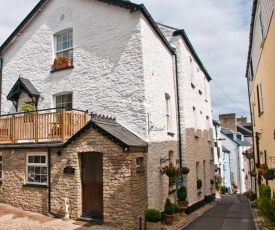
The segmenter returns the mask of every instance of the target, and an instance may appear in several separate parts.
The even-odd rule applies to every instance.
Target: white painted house
[[[37,5],[0,48],[1,66],[0,74],[1,88],[0,152],[3,170],[0,187],[0,201],[32,211],[64,215],[64,211],[57,208],[62,206],[65,196],[70,200],[70,217],[75,218],[83,217],[95,218],[124,229],[138,229],[144,218],[144,212],[148,207],[163,210],[165,199],[169,196],[174,202],[176,199],[175,187],[168,188],[168,177],[160,174],[160,169],[170,162],[179,167],[186,165],[192,170],[178,185],[184,184],[188,187],[189,213],[194,210],[206,201],[212,201],[214,191],[209,182],[214,174],[214,160],[212,148],[212,127],[211,104],[209,83],[211,79],[196,53],[184,31],[158,24],[153,20],[144,6],[125,1],[111,0],[73,1],[57,0],[41,0]],[[27,102],[35,105],[38,111],[28,123],[22,113],[22,105]],[[60,70],[51,69],[55,58],[67,55],[73,64]],[[97,184],[97,190],[90,189],[99,205],[93,207],[94,201],[88,200],[86,182]],[[199,193],[196,186],[197,179],[203,180],[203,187]],[[131,216],[125,221],[125,206]],[[94,113],[89,119],[86,111]],[[11,198],[9,188],[15,190]],[[66,111],[61,111],[56,107],[64,107]],[[94,170],[85,171],[88,166]],[[16,175],[21,175],[15,181]]]

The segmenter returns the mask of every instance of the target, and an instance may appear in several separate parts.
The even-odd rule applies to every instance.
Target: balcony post
[[[65,117],[66,119],[65,115],[65,111],[66,110],[62,109],[62,138],[61,138],[63,143],[64,141],[65,143],[65,124],[66,126],[65,122],[66,124]]]
[[[38,131],[39,133],[38,128],[38,114],[36,111],[35,116],[35,143],[38,143]]]
[[[15,143],[15,117],[13,114],[12,118],[11,123],[12,121],[12,130],[11,139],[11,143]]]

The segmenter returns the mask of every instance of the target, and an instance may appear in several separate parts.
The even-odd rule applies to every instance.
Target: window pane
[[[2,162],[2,155],[0,155],[0,162]]]
[[[35,175],[34,180],[36,182],[40,182],[40,175]]]
[[[0,170],[2,170],[2,164],[0,164]]]
[[[34,169],[35,173],[36,174],[40,174],[40,167],[35,167],[35,171]]]
[[[41,163],[46,163],[46,156],[40,156],[41,160]]]
[[[46,183],[47,181],[47,176],[46,175],[42,175],[41,178],[41,183]]]
[[[32,156],[28,156],[28,163],[34,163],[34,157]]]
[[[2,177],[2,171],[0,169],[0,180]]]
[[[40,156],[34,156],[34,163],[40,163]]]
[[[41,167],[41,174],[47,174],[47,167]]]

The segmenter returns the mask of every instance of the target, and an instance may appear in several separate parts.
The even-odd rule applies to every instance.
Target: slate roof
[[[252,146],[252,144],[245,140],[243,141],[237,138],[234,139],[233,136],[234,136],[234,132],[233,132],[229,129],[222,128],[221,130],[221,134],[222,133],[227,136],[227,137],[238,145],[241,146]]]
[[[253,137],[252,136],[252,131],[243,126],[244,125],[237,124],[237,131],[241,133],[245,136]]]
[[[230,152],[226,147],[222,146],[222,151],[225,152],[230,153]]]
[[[13,100],[11,101],[17,100],[22,92],[28,93],[27,94],[31,97],[39,98],[40,94],[39,92],[29,79],[27,79],[19,77],[15,84],[13,86],[11,90],[7,96],[7,100]]]
[[[147,143],[120,124],[115,121],[115,119],[95,114],[95,117],[93,113],[92,115],[92,119],[80,130],[74,135],[70,138],[64,143],[63,147],[67,147],[68,146],[78,138],[85,133],[87,129],[93,128],[100,133],[108,138],[115,143],[122,147],[123,150],[127,152],[138,152],[136,151],[147,152],[148,150],[148,145]]]

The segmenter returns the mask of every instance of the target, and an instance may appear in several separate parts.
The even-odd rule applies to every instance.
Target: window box
[[[68,67],[72,67],[72,63],[70,62],[66,63],[63,63],[52,67],[52,70],[56,70],[67,69]]]

